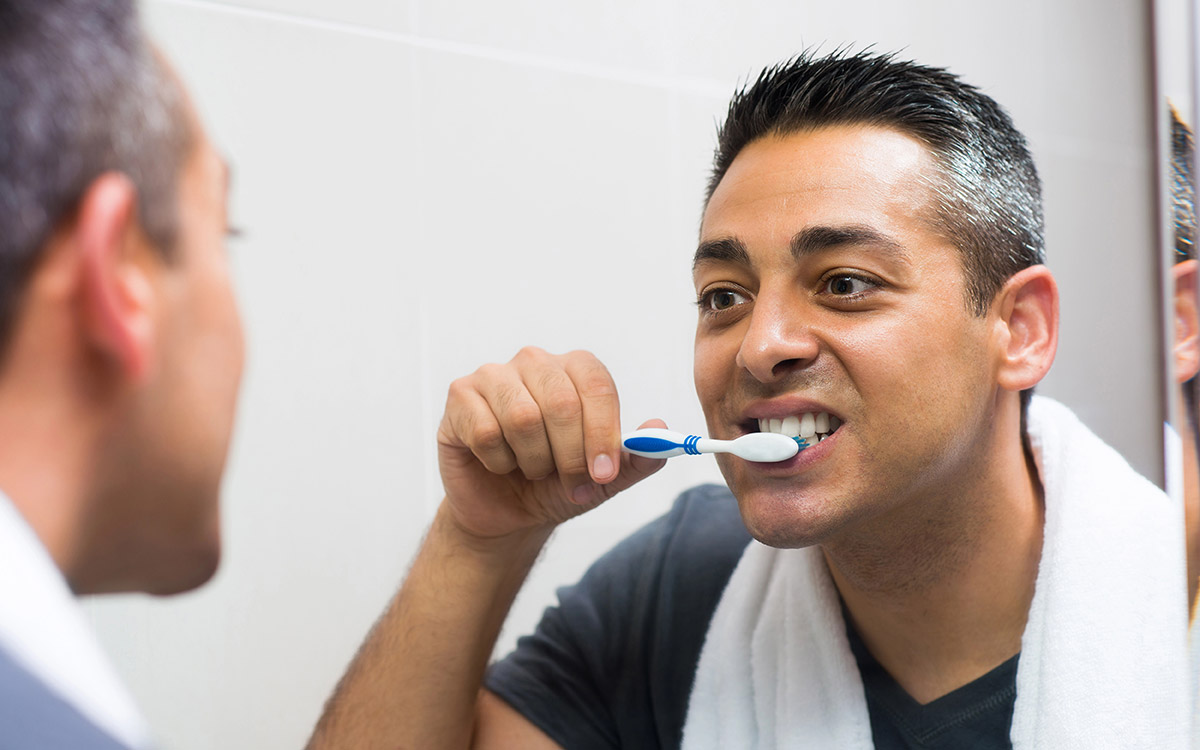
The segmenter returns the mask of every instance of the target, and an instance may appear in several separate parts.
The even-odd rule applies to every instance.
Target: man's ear
[[[1190,259],[1174,265],[1172,271],[1174,282],[1174,325],[1173,348],[1176,383],[1183,383],[1195,376],[1200,369],[1200,311],[1198,311],[1197,290],[1198,260]]]
[[[1059,297],[1056,283],[1050,271],[1043,265],[1036,265],[1025,269],[1010,277],[998,294],[993,306],[999,316],[995,322],[999,343],[997,354],[999,358],[998,384],[1009,391],[1021,391],[1032,387],[1041,381],[1050,368],[1056,352],[1059,320]]]
[[[106,173],[95,180],[83,195],[73,229],[75,243],[80,253],[78,294],[81,331],[91,345],[108,359],[130,380],[141,381],[148,375],[152,358],[154,323],[153,312],[154,288],[143,259],[138,253],[147,249],[137,218],[137,190],[129,178],[117,173]]]

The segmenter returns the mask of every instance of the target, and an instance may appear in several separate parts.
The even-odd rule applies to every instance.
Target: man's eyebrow
[[[796,259],[838,246],[847,245],[860,245],[872,246],[903,260],[908,258],[908,252],[902,245],[879,231],[864,225],[847,225],[845,226],[818,226],[805,229],[793,236],[791,243],[791,253]]]
[[[822,226],[810,227],[794,235],[790,243],[792,255],[797,259],[839,246],[847,245],[870,246],[901,260],[907,260],[909,255],[906,249],[899,243],[877,230],[865,225],[846,225],[842,226]],[[749,266],[753,264],[745,244],[736,237],[724,237],[702,242],[697,249],[693,258],[693,269],[706,262],[727,263]]]
[[[693,258],[693,269],[706,262],[734,263],[747,266],[751,265],[750,256],[745,246],[740,240],[730,237],[726,237],[702,242],[697,249]]]

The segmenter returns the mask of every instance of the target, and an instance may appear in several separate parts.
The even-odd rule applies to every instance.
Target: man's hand
[[[446,494],[445,509],[460,530],[481,541],[494,540],[537,527],[551,527],[591,509],[660,468],[666,462],[622,453],[620,449],[620,416],[617,390],[607,369],[591,353],[579,351],[557,356],[529,346],[504,365],[487,365],[451,384],[445,414],[438,431],[439,463]],[[642,426],[666,426],[656,420]]]
[[[607,369],[590,354],[580,351],[556,357],[529,347],[505,365],[488,365],[452,384],[444,418],[438,431],[439,461],[446,495],[405,583],[376,625],[329,702],[310,742],[310,749],[382,747],[554,747],[554,743],[529,721],[481,688],[485,667],[508,609],[554,526],[595,506],[657,470],[665,461],[621,455],[618,395]]]

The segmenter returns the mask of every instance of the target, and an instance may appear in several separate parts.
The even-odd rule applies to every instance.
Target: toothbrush
[[[794,438],[776,433],[764,432],[746,434],[734,440],[721,440],[698,437],[660,428],[645,428],[622,435],[622,446],[625,451],[636,455],[653,458],[668,458],[681,455],[698,455],[704,453],[730,453],[746,460],[760,462],[776,462],[788,459],[809,446],[806,439],[798,437]]]

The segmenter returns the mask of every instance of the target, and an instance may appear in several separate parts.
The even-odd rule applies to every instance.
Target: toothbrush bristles
[[[797,436],[793,438],[799,445],[801,450],[806,449],[804,448],[810,447],[808,443],[806,438],[801,437]]]

